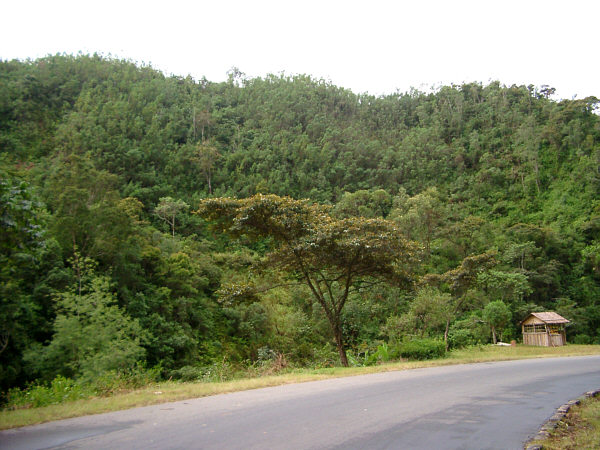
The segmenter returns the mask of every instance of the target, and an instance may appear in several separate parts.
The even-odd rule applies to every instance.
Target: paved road
[[[15,449],[33,448],[146,449],[204,448],[209,449],[301,449],[313,448],[374,449],[518,449],[559,406],[589,390],[600,388],[600,356],[590,356],[475,364],[375,374],[247,391],[66,420],[0,432],[0,447]]]

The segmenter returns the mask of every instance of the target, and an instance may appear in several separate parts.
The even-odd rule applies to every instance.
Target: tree
[[[214,144],[209,141],[202,141],[197,147],[197,154],[195,158],[206,180],[208,188],[209,195],[212,195],[212,174],[216,163],[221,156]]]
[[[448,350],[448,335],[452,318],[465,310],[469,305],[472,295],[467,295],[468,290],[476,284],[479,275],[497,264],[496,257],[496,252],[492,251],[481,254],[469,256],[463,259],[460,266],[454,269],[448,271],[441,275],[435,274],[428,274],[421,279],[421,285],[438,286],[445,284],[451,292],[452,296],[449,300],[449,312],[446,316],[446,321],[444,335],[444,341]]]
[[[208,110],[204,110],[196,111],[196,108],[194,106],[192,115],[193,127],[193,134],[194,140],[196,140],[197,134],[197,127],[200,126],[201,136],[201,142],[204,143],[205,141],[205,129],[211,125],[213,121],[210,113]]]
[[[189,205],[182,200],[176,200],[171,197],[163,197],[159,199],[159,203],[155,210],[155,214],[169,225],[171,229],[173,238],[175,237],[175,223],[177,215],[185,210],[189,209]]]
[[[277,268],[308,287],[314,298],[324,311],[337,347],[342,365],[348,366],[342,326],[342,311],[351,292],[367,288],[381,281],[387,281],[402,285],[410,284],[411,277],[411,267],[416,261],[419,246],[405,238],[393,222],[382,219],[368,219],[360,218],[334,219],[329,213],[329,208],[321,205],[310,204],[308,200],[295,200],[288,197],[260,194],[244,199],[220,198],[203,200],[198,211],[204,217],[215,222],[215,226],[234,236],[246,236],[257,240],[271,239],[274,250],[267,254],[263,263],[269,267]],[[228,291],[230,296],[241,295],[248,292],[248,286],[235,286]]]
[[[489,224],[482,218],[474,216],[469,216],[460,221],[452,222],[443,229],[443,235],[448,242],[445,246],[448,247],[454,246],[457,254],[463,259],[485,248],[489,243],[491,234],[488,232],[489,228]],[[464,208],[461,204],[460,209]]]
[[[411,303],[409,311],[400,317],[399,324],[401,328],[413,334],[419,334],[422,339],[426,333],[447,326],[454,316],[451,294],[443,293],[436,288],[432,287],[424,287],[418,290],[416,297]],[[447,341],[447,332],[445,335],[445,341]]]
[[[513,302],[522,300],[524,295],[530,294],[532,290],[526,275],[516,272],[506,272],[494,269],[477,274],[477,283],[486,293],[492,297],[500,298],[501,301],[508,301]]]
[[[27,184],[23,182],[0,173],[0,299],[0,355],[7,347],[10,340],[22,326],[22,319],[28,315],[28,310],[33,309],[27,304],[28,297],[22,273],[28,265],[36,264],[36,250],[43,245],[43,231],[40,221],[37,216],[42,212],[40,206],[34,199]]]
[[[56,375],[96,377],[106,371],[130,368],[135,362],[143,359],[145,351],[141,345],[147,334],[136,319],[131,319],[116,303],[116,295],[112,293],[109,278],[95,274],[96,263],[76,252],[74,257],[70,260],[75,280],[68,290],[56,295],[57,315],[54,324],[55,333],[49,345],[44,347],[35,346],[27,353],[25,358],[31,365],[49,378]]]
[[[539,150],[541,139],[533,117],[528,117],[517,131],[515,141],[515,149],[514,153],[519,163],[520,171],[520,177],[524,195],[527,194],[525,182],[525,170],[522,166],[528,166],[533,172],[537,193],[539,194],[541,190],[540,185],[540,157]]]
[[[482,315],[483,320],[489,324],[492,332],[493,343],[496,344],[497,342],[496,330],[506,325],[511,318],[511,312],[507,305],[503,301],[499,300],[488,303],[484,309]]]
[[[386,217],[391,209],[392,203],[392,198],[384,189],[374,190],[375,191],[360,190],[353,193],[346,192],[334,208],[334,215],[342,217],[359,216],[368,218],[381,217]]]
[[[76,248],[83,254],[99,261],[101,265],[106,264],[123,250],[123,241],[128,233],[127,229],[130,219],[117,207],[121,197],[115,187],[118,177],[103,170],[97,170],[88,155],[83,157],[76,154],[67,154],[55,159],[49,169],[50,173],[44,191],[44,196],[52,214],[49,225],[49,231],[57,240],[65,252],[73,252]]]
[[[419,239],[425,246],[425,250],[427,257],[430,253],[431,243],[435,236],[436,230],[444,214],[444,205],[436,188],[430,188],[410,198],[406,199],[406,204],[402,206],[407,212],[399,217],[398,221],[409,236]],[[402,212],[402,208],[399,204],[398,211],[391,212],[391,215],[397,217]]]
[[[23,378],[21,371],[21,358],[23,350],[29,345],[35,334],[39,330],[43,312],[34,295],[35,290],[40,287],[38,276],[46,242],[42,207],[36,200],[29,186],[24,182],[0,171],[0,389],[8,388],[10,384]]]

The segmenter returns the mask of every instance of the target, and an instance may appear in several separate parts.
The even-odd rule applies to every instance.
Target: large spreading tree
[[[245,236],[252,239],[269,239],[274,245],[263,262],[286,273],[306,285],[323,310],[328,321],[343,365],[348,365],[341,320],[343,309],[351,293],[385,281],[399,285],[410,286],[413,265],[418,261],[419,248],[417,244],[406,239],[394,223],[383,219],[367,219],[359,217],[336,219],[329,214],[330,208],[303,200],[296,200],[291,198],[260,194],[245,199],[219,198],[202,200],[198,213],[214,223],[217,228],[235,237]],[[244,289],[235,289],[230,290],[231,295],[242,294]]]

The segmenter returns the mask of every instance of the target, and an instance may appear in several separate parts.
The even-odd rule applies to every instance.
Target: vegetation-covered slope
[[[329,205],[332,218],[386,218],[422,247],[421,264],[414,269],[412,289],[378,285],[352,293],[343,309],[342,324],[347,349],[359,356],[385,341],[391,343],[413,336],[447,337],[450,345],[458,346],[490,340],[490,304],[499,301],[508,306],[510,321],[499,324],[503,339],[518,338],[517,324],[530,310],[555,310],[574,322],[567,335],[578,342],[600,342],[600,123],[596,98],[553,101],[551,88],[471,84],[443,87],[432,93],[412,92],[378,97],[360,95],[307,76],[272,76],[250,79],[234,69],[225,83],[165,76],[151,68],[95,56],[53,56],[34,61],[0,61],[1,280],[0,333],[1,387],[5,389],[35,379],[50,379],[57,375],[92,378],[107,371],[129,369],[136,360],[146,367],[159,367],[163,376],[206,375],[215,364],[258,364],[282,354],[292,364],[328,364],[335,355],[326,317],[304,286],[288,286],[289,275],[272,267],[251,271],[276,244],[267,236],[255,241],[221,235],[194,213],[203,198],[270,193]],[[231,284],[261,285],[265,282],[282,287],[223,302],[223,294]]]

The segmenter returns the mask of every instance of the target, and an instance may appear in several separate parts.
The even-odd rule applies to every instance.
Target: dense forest
[[[150,67],[94,55],[55,55],[33,61],[0,61],[0,391],[58,377],[87,380],[128,370],[152,371],[161,378],[208,379],[218,372],[259,365],[318,366],[368,363],[379,349],[416,339],[437,339],[449,348],[520,338],[519,323],[530,311],[554,310],[571,321],[567,334],[570,343],[600,343],[600,121],[597,98],[554,101],[550,86],[505,86],[498,82],[444,86],[433,92],[410,91],[377,97],[355,93],[309,76],[272,75],[250,79],[234,68],[225,83],[166,75]],[[350,247],[366,251],[359,275],[343,278]]]

